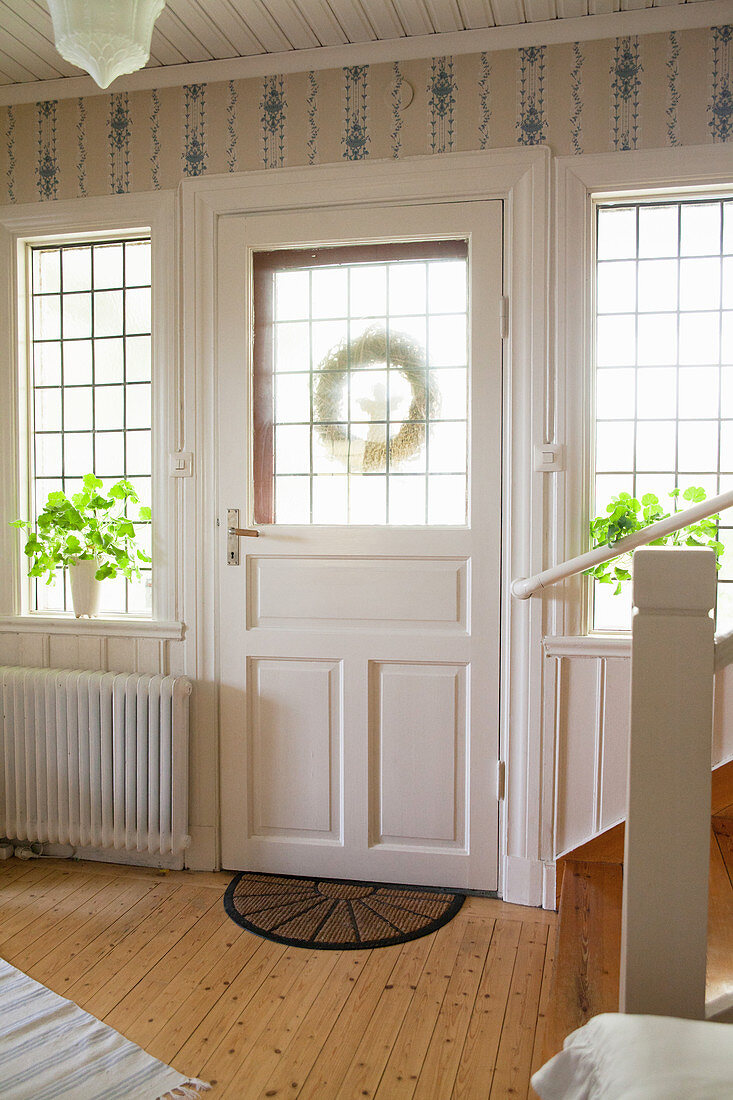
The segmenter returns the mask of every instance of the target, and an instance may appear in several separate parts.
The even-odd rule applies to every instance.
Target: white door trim
[[[505,290],[510,299],[510,321],[505,358],[503,493],[504,497],[502,593],[513,575],[526,575],[543,567],[544,475],[532,473],[532,444],[545,442],[545,394],[548,381],[547,362],[549,149],[517,149],[303,168],[184,180],[180,187],[182,255],[183,365],[186,437],[194,441],[197,459],[195,548],[184,579],[187,607],[195,609],[188,626],[194,649],[200,697],[206,694],[212,706],[205,710],[215,715],[219,659],[217,591],[220,541],[216,527],[216,466],[211,442],[215,428],[215,335],[216,221],[223,214],[285,210],[379,202],[505,199]],[[506,796],[502,810],[499,891],[507,900],[541,905],[541,790],[542,608],[538,602],[518,603],[502,600],[501,754],[507,768]],[[217,730],[200,730],[210,744],[218,744]]]

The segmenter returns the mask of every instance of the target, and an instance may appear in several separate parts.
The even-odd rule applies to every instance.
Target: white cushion
[[[565,1038],[564,1049],[532,1076],[532,1085],[542,1100],[726,1100],[733,1097],[733,1025],[664,1017],[620,1014],[601,1014]]]

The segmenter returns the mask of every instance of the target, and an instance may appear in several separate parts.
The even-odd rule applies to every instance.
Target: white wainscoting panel
[[[146,672],[154,674],[184,674],[184,642],[155,637],[116,634],[54,632],[41,630],[37,632],[0,630],[0,663],[11,666],[67,668],[128,672]]]
[[[549,639],[545,641],[546,669],[544,693],[544,725],[548,745],[554,746],[554,810],[552,859],[562,855],[623,820],[626,814],[627,760],[629,732],[630,656],[613,654],[614,646],[604,639]],[[713,768],[733,757],[733,664],[716,673],[712,757]],[[580,642],[586,642],[588,652],[580,652]]]
[[[552,653],[553,639],[546,639],[548,653],[545,683],[545,727],[554,747],[555,781],[552,859],[559,856],[615,824],[624,817],[626,800],[626,768],[629,722],[630,659],[626,656],[612,656],[602,653]]]
[[[340,786],[342,731],[341,700],[341,666],[339,661],[280,658],[251,658],[248,663],[248,679],[251,713],[249,731],[250,835],[263,837],[314,838],[339,842],[341,829]]]
[[[630,659],[605,659],[602,666],[603,688],[600,713],[602,717],[602,725],[598,731],[598,745],[597,770],[599,778],[595,783],[596,797],[596,814],[593,827],[594,833],[600,832],[624,818],[626,813],[627,759],[629,728],[630,686]]]
[[[598,742],[599,674],[604,664],[601,660],[588,659],[559,658],[557,670],[556,699],[556,745],[556,782],[557,796],[555,825],[556,839],[588,835],[593,831],[595,802],[593,787],[597,770]],[[577,777],[584,777],[591,782],[591,789],[580,799],[568,796]]]
[[[370,671],[370,838],[371,844],[463,849],[467,848],[466,827],[467,691],[469,670],[464,665],[446,664],[373,662]]]
[[[466,632],[468,562],[464,559],[441,559],[435,560],[374,558],[370,559],[262,557],[250,556],[248,560],[250,595],[250,628],[263,627],[281,629],[322,627],[341,630],[373,626],[382,629],[412,629]]]

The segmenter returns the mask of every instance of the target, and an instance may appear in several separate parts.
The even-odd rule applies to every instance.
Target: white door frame
[[[504,199],[505,292],[509,298],[509,337],[505,342],[503,490],[500,753],[506,768],[506,793],[501,812],[499,892],[507,901],[541,905],[544,874],[541,858],[542,782],[541,726],[543,614],[539,601],[522,604],[506,599],[510,579],[545,567],[544,554],[554,558],[554,545],[544,546],[546,474],[533,472],[532,447],[547,440],[548,343],[549,149],[519,148],[433,157],[284,169],[184,180],[181,186],[183,400],[187,439],[193,441],[196,459],[195,500],[195,540],[183,580],[191,615],[186,627],[195,653],[201,721],[215,714],[219,663],[218,614],[218,569],[223,565],[221,531],[216,528],[217,483],[214,447],[216,347],[216,259],[217,219],[225,214],[304,209],[381,202]],[[194,727],[195,733],[218,745],[218,731]]]

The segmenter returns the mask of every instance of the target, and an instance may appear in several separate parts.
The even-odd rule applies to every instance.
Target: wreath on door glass
[[[368,327],[362,335],[350,341],[342,341],[323,358],[316,369],[313,407],[315,427],[320,438],[326,442],[334,456],[353,471],[377,472],[386,469],[388,446],[390,466],[398,466],[420,452],[425,442],[427,417],[436,418],[440,403],[438,394],[429,391],[426,380],[424,346],[408,335],[375,325]],[[390,439],[349,439],[342,412],[349,371],[387,362],[405,378],[411,388],[411,401],[407,415],[398,432]]]

